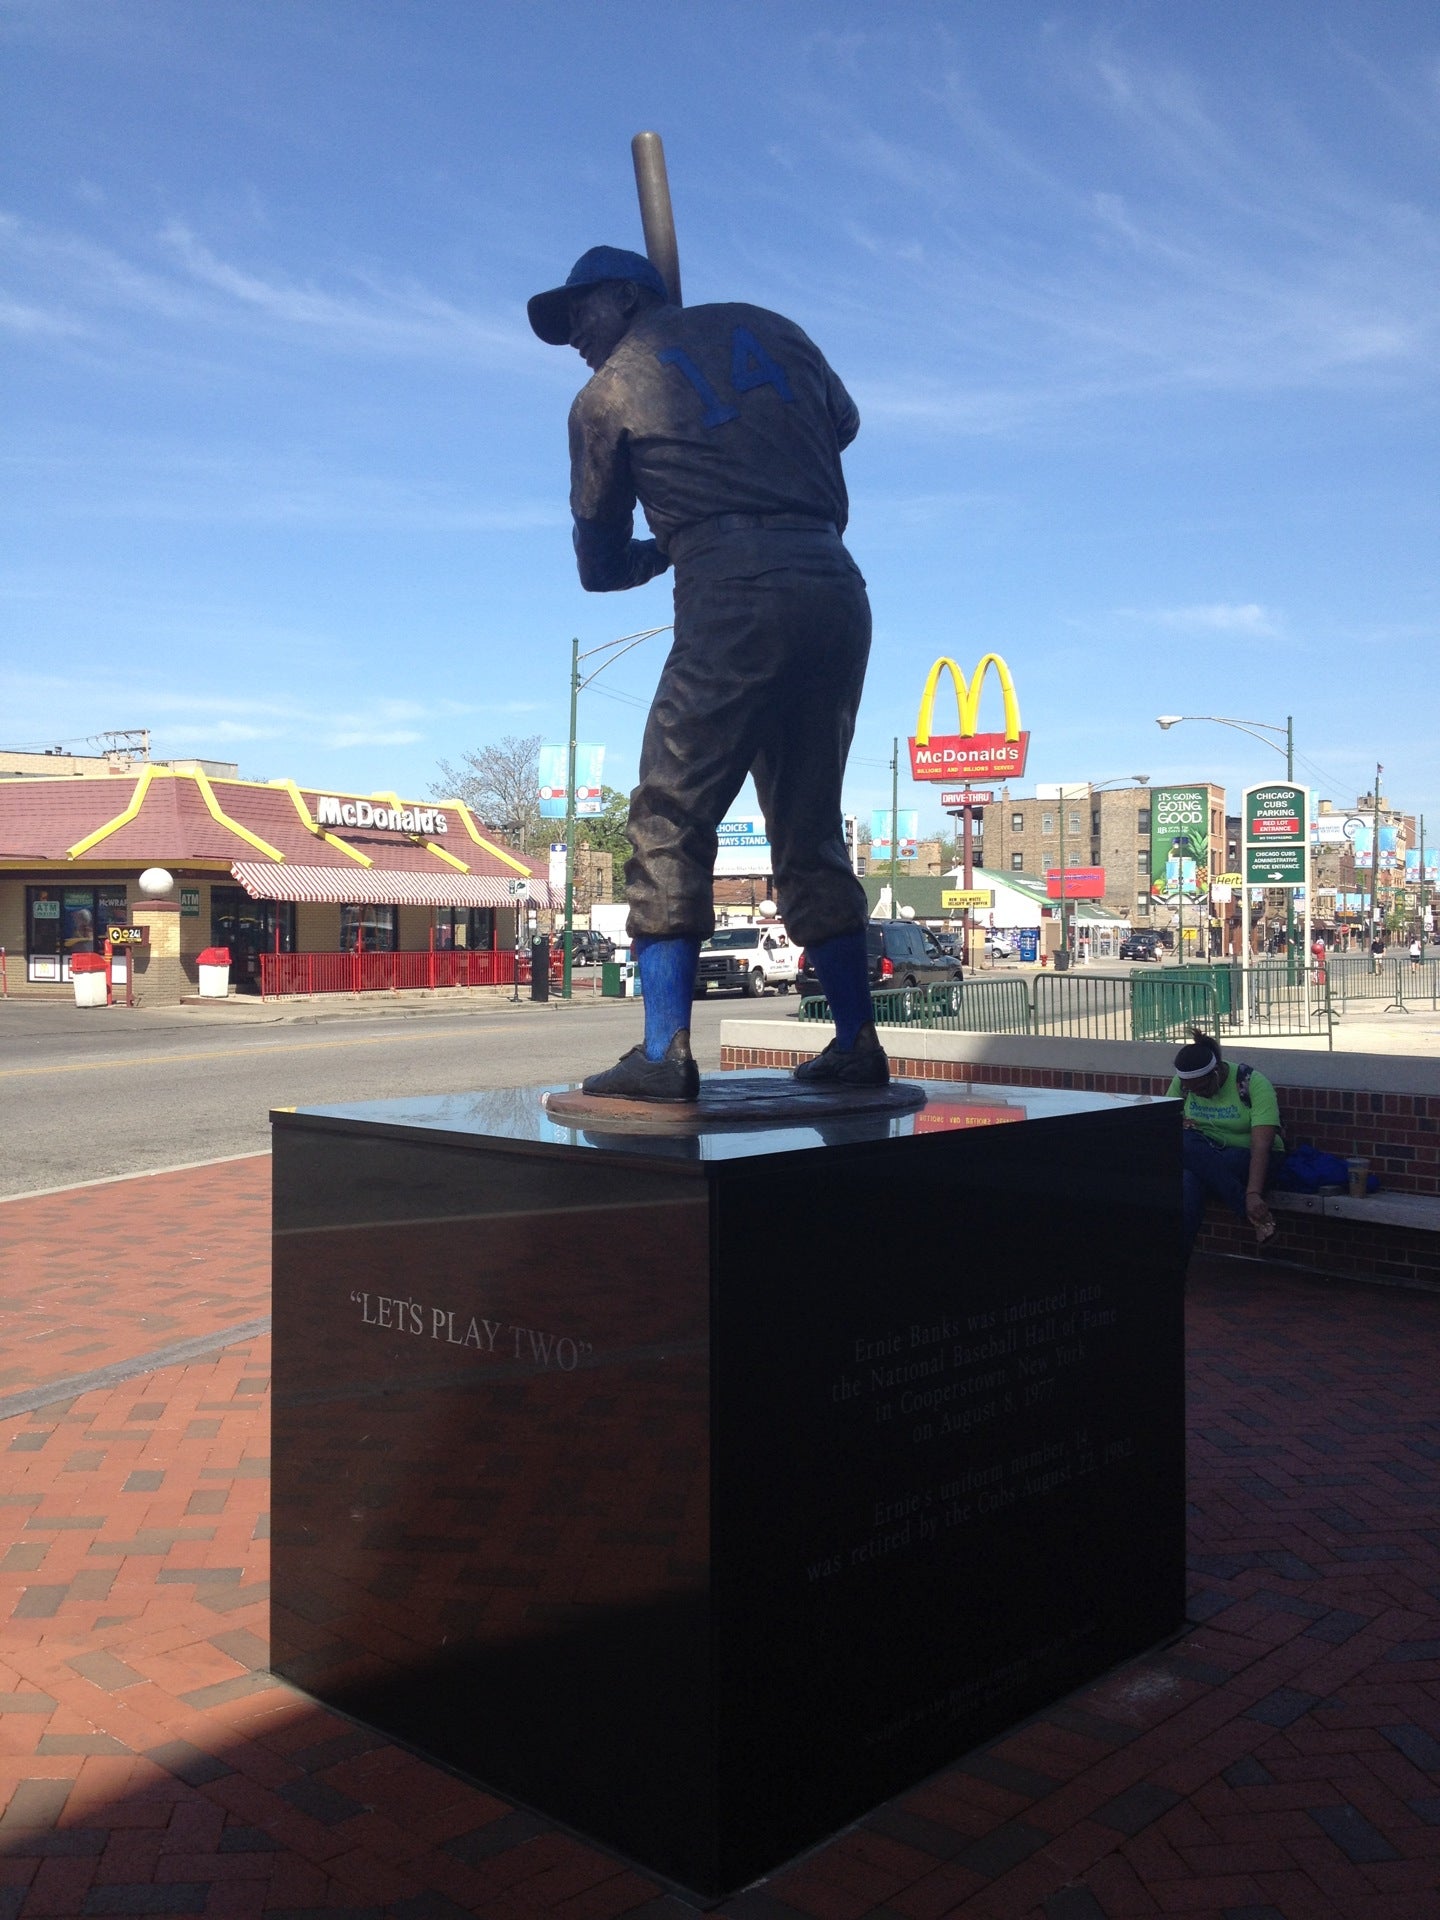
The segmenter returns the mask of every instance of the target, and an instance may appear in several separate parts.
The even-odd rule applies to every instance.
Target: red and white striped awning
[[[474,907],[504,907],[516,904],[508,880],[504,877],[418,871],[305,866],[258,861],[233,863],[231,873],[253,899],[307,904],[396,905]],[[550,909],[560,904],[545,879],[530,875],[521,898],[528,904]]]

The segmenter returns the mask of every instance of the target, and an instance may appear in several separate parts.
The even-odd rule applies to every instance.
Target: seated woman
[[[1176,1075],[1166,1092],[1172,1097],[1184,1096],[1183,1175],[1183,1220],[1187,1258],[1199,1231],[1207,1195],[1214,1195],[1254,1228],[1258,1246],[1264,1246],[1276,1231],[1274,1219],[1263,1192],[1283,1163],[1285,1151],[1280,1131],[1278,1103],[1273,1085],[1261,1072],[1223,1063],[1217,1042],[1197,1029],[1190,1044],[1181,1048],[1175,1059]]]

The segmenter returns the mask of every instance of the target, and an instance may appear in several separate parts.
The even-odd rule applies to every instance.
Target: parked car
[[[899,919],[869,922],[866,932],[871,989],[957,983],[964,977],[961,961],[942,952],[933,935],[926,929]],[[824,994],[817,976],[808,963],[808,956],[802,953],[800,960],[799,990],[803,996]]]
[[[1129,934],[1120,942],[1119,959],[1125,960],[1159,961],[1163,950],[1163,944],[1158,934],[1153,932],[1141,931]]]
[[[1008,959],[1015,957],[1016,947],[1010,936],[1002,932],[990,931],[985,935],[985,953],[992,958]]]
[[[572,936],[572,965],[578,967],[599,965],[615,959],[615,943],[602,933],[587,929],[574,929]]]
[[[711,988],[742,991],[749,997],[760,997],[768,986],[788,994],[798,975],[800,954],[782,925],[772,921],[718,929],[700,948],[696,993],[703,994]]]

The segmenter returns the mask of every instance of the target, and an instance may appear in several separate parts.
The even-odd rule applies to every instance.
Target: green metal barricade
[[[1033,1033],[1044,1035],[1097,1039],[1127,1040],[1131,1038],[1131,980],[1124,978],[1080,975],[1069,971],[1060,975],[1040,974],[1033,978]]]
[[[1135,969],[1131,975],[1131,1038],[1138,1041],[1186,1039],[1194,1027],[1213,1033],[1218,1025],[1215,984],[1207,969],[1183,967],[1157,972]]]

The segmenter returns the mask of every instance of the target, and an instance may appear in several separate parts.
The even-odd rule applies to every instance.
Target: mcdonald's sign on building
[[[1019,709],[1011,675],[1003,658],[989,652],[982,657],[969,684],[955,660],[942,656],[931,668],[922,693],[915,736],[909,740],[912,775],[917,781],[948,782],[1017,777],[1023,774],[1028,753],[1028,733],[1021,731]],[[977,732],[981,694],[987,671],[995,667],[1003,702],[1005,729],[1003,733]],[[933,732],[933,710],[941,676],[949,671],[957,703],[958,730],[953,734]]]

